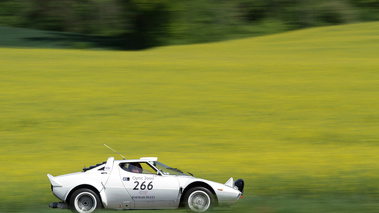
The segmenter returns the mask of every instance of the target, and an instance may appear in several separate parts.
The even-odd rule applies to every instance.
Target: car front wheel
[[[195,212],[204,212],[212,208],[214,204],[215,199],[213,193],[210,192],[207,188],[201,187],[195,187],[186,192],[184,199],[184,203],[186,207]]]
[[[101,205],[99,197],[96,193],[89,189],[79,189],[75,191],[71,197],[70,202],[70,207],[72,211],[82,213],[90,213],[101,207]]]

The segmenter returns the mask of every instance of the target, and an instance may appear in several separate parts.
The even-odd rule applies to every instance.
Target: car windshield
[[[179,169],[170,167],[161,163],[157,161],[154,161],[153,163],[155,167],[159,170],[165,175],[182,175],[189,176],[180,170]]]

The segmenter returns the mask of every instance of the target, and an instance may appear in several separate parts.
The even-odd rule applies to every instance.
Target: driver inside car
[[[142,173],[142,165],[141,167],[140,163],[130,163],[128,167],[128,171],[130,172],[137,173]]]

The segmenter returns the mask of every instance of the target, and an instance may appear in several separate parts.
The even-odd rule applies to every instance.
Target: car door
[[[157,175],[157,171],[153,168],[146,162],[132,162],[128,163],[120,164],[120,177],[125,188],[130,195],[134,202],[134,207],[138,209],[159,208],[174,208],[178,207],[179,187],[179,182],[176,176],[164,175]]]
[[[104,192],[106,200],[106,208],[113,209],[130,209],[134,208],[134,202],[133,202],[131,197],[127,191],[125,189],[122,182],[119,177],[120,177],[118,165],[120,163],[114,162],[114,157],[110,157],[112,158],[109,158],[101,174],[104,175],[108,175],[107,181],[102,183],[104,187]]]

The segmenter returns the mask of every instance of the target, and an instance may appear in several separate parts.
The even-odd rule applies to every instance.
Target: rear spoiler
[[[51,174],[47,174],[47,178],[48,177],[50,182],[52,186],[57,187],[62,187],[62,184],[55,180],[55,179]]]

